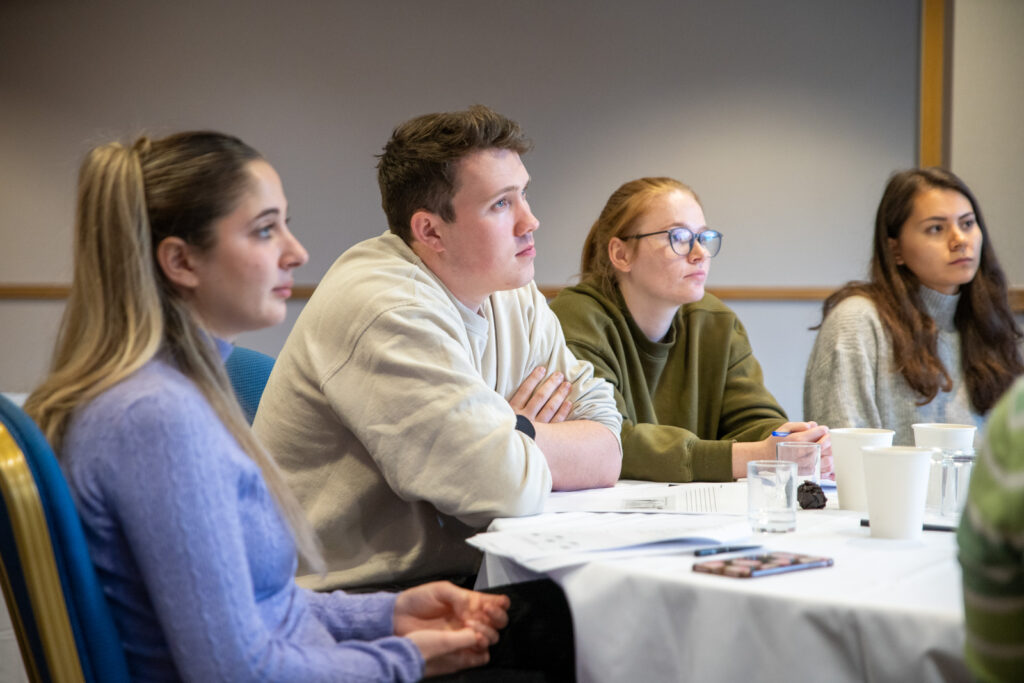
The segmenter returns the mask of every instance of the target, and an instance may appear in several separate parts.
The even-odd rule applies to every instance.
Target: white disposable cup
[[[927,489],[927,475],[933,449],[904,446],[864,447],[862,451],[871,534],[873,538],[914,540],[921,537]]]
[[[915,446],[919,447],[940,449],[942,451],[959,451],[963,453],[973,453],[973,446],[977,428],[973,425],[936,423],[918,423],[912,425],[915,439]],[[928,478],[928,488],[926,504],[932,510],[938,512],[941,506],[942,490],[942,453],[935,453],[932,458]]]
[[[867,446],[877,447],[882,446],[891,446],[894,433],[893,429],[855,428],[831,428],[829,432],[832,446],[833,466],[836,481],[839,505],[841,509],[857,510],[863,512],[867,510],[861,448]]]

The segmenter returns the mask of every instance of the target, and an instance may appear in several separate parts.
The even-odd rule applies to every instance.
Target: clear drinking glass
[[[818,484],[820,480],[820,468],[821,448],[820,444],[809,442],[780,442],[776,446],[778,460],[797,462],[797,473],[798,483],[808,480]]]
[[[971,450],[946,450],[942,451],[941,476],[941,501],[940,514],[944,516],[959,516],[962,512],[965,504],[970,478],[976,454]]]
[[[927,506],[929,512],[949,516],[958,515],[962,511],[974,455],[973,447],[977,429],[976,425],[943,423],[917,423],[912,425],[916,446],[938,449],[933,455],[930,467]]]
[[[750,461],[747,466],[748,502],[748,519],[754,532],[780,533],[796,530],[796,520],[797,463],[792,461],[772,460],[770,461]]]

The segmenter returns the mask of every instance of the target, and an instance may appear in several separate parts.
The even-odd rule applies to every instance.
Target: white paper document
[[[467,541],[482,551],[510,558],[533,571],[545,572],[555,568],[584,563],[615,550],[614,556],[619,556],[651,553],[653,544],[673,543],[673,548],[658,546],[659,552],[691,550],[731,541],[749,535],[749,527],[744,519],[726,515],[701,516],[596,513],[569,513],[501,521],[513,523],[495,525],[499,530],[477,534]]]
[[[566,512],[570,511],[722,514],[745,515],[747,510],[746,485],[742,483],[702,483],[680,484],[650,483],[632,483],[604,489],[568,492],[555,492],[550,495],[545,506],[545,512]]]

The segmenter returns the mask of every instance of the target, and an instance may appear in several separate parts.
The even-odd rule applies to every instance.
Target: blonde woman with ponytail
[[[237,138],[209,131],[97,147],[89,153],[80,170],[74,250],[74,280],[48,378],[29,398],[25,406],[58,451],[84,525],[93,560],[114,613],[133,679],[316,681],[341,680],[411,680],[482,664],[506,619],[507,597],[470,592],[440,581],[397,594],[316,594],[294,583],[297,549],[311,570],[324,571],[316,538],[277,468],[251,432],[232,393],[223,365],[237,334],[281,322],[292,283],[292,270],[306,262],[308,255],[287,227],[287,204],[278,174],[257,152]]]

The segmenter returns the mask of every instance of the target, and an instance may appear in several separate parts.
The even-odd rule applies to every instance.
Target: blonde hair
[[[93,148],[83,161],[79,175],[74,244],[74,275],[48,377],[27,399],[25,407],[59,455],[72,412],[138,370],[160,352],[167,353],[184,375],[193,382],[242,449],[257,463],[272,494],[289,525],[300,554],[313,571],[324,572],[324,563],[316,536],[273,459],[254,436],[233,393],[218,352],[155,260],[155,248],[165,237],[175,236],[200,249],[212,248],[216,237],[211,224],[232,210],[251,183],[249,164],[262,156],[237,138],[214,132],[179,133],[156,141],[141,137],[130,148],[116,142]]]
[[[687,193],[700,205],[700,200],[691,188],[678,180],[666,177],[645,177],[622,184],[608,199],[598,218],[592,226],[585,241],[581,259],[581,282],[592,284],[608,296],[613,296],[617,285],[617,271],[609,259],[608,246],[612,238],[623,238],[633,233],[637,222],[644,214],[654,198],[675,191]]]

